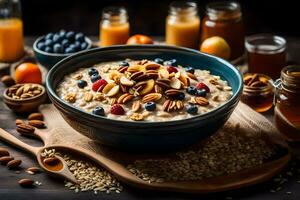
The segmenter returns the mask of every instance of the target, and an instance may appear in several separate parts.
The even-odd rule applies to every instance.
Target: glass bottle
[[[226,2],[219,2],[209,3],[206,8],[206,15],[203,20],[202,24],[201,37],[201,43],[206,39],[214,36],[218,36],[224,38],[227,42],[231,48],[231,53],[230,60],[234,60],[239,58],[244,55],[244,38],[245,36],[241,9],[239,3],[233,2],[228,1]]]
[[[166,44],[198,49],[199,45],[200,27],[200,19],[198,13],[197,4],[194,2],[179,1],[175,1],[170,4],[169,9],[169,14],[166,20]]]
[[[16,61],[21,58],[24,54],[23,31],[23,23],[21,17],[21,8],[19,0],[0,0],[0,61],[5,62],[12,62]]]
[[[103,9],[102,15],[102,19],[100,23],[100,46],[102,47],[109,46],[113,45],[126,44],[127,41],[129,37],[129,29],[130,25],[129,25],[127,12],[125,8],[121,7],[107,7]]]
[[[290,141],[300,141],[300,66],[288,66],[283,68],[281,72],[281,78],[275,82],[276,89],[275,100],[275,123],[280,132]]]

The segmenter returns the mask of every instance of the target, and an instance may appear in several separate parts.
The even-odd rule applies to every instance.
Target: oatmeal
[[[223,80],[218,76],[210,74],[208,70],[201,70],[190,67],[176,66],[168,61],[162,62],[146,60],[136,61],[128,60],[125,61],[101,63],[96,65],[91,68],[82,68],[68,75],[66,75],[57,89],[57,93],[59,97],[70,104],[87,112],[100,116],[105,116],[113,119],[135,121],[164,121],[179,120],[188,118],[206,113],[228,101],[232,95],[232,90],[227,81]]]

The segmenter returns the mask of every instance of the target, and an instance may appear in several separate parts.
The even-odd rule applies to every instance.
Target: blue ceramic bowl
[[[51,69],[56,63],[69,56],[73,54],[62,54],[52,53],[48,53],[37,48],[37,44],[42,40],[44,39],[44,36],[42,36],[35,40],[35,41],[33,45],[33,50],[36,58],[39,63],[48,69]],[[87,49],[90,49],[92,46],[92,41],[87,37],[85,37],[85,40],[87,43],[88,44]]]
[[[63,60],[55,65],[50,71],[47,76],[46,85],[50,99],[60,112],[66,121],[77,131],[103,144],[127,150],[159,152],[164,151],[170,151],[186,147],[212,135],[225,123],[238,103],[242,89],[243,84],[241,75],[237,69],[229,63],[219,58],[201,53],[191,49],[168,46],[154,45],[149,45],[133,46],[117,46],[94,49],[75,54]],[[212,74],[219,75],[223,79],[227,80],[233,91],[233,95],[227,103],[205,114],[182,120],[162,122],[141,122],[121,121],[93,115],[76,108],[60,99],[56,93],[56,89],[62,80],[64,76],[80,68],[90,66],[102,62],[123,60],[127,58],[134,59],[153,59],[158,57],[166,60],[176,58],[179,64],[188,65],[200,69],[205,69],[210,70]]]

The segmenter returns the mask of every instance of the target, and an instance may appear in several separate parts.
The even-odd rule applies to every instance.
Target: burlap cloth
[[[262,115],[256,112],[246,105],[240,102],[229,119],[223,127],[215,134],[226,134],[226,132],[232,133],[232,130],[239,126],[239,133],[242,133],[248,136],[261,136],[270,138],[274,142],[278,144],[283,147],[288,146],[284,140],[272,123]],[[46,145],[61,144],[70,145],[76,147],[78,146],[95,152],[100,154],[107,153],[104,147],[93,141],[85,136],[82,135],[73,129],[67,124],[59,113],[57,109],[51,104],[46,104],[41,106],[40,107],[40,112],[44,114],[45,118],[45,122],[47,123],[49,137]]]

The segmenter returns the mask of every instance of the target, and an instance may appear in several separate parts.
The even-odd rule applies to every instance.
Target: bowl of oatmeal
[[[103,144],[127,150],[169,151],[185,147],[210,136],[215,132],[226,122],[239,100],[242,87],[242,80],[241,76],[236,68],[222,59],[201,53],[197,51],[184,48],[165,46],[147,45],[145,46],[118,46],[95,49],[73,55],[56,64],[50,71],[47,77],[46,85],[50,99],[60,112],[66,121],[77,131]]]

